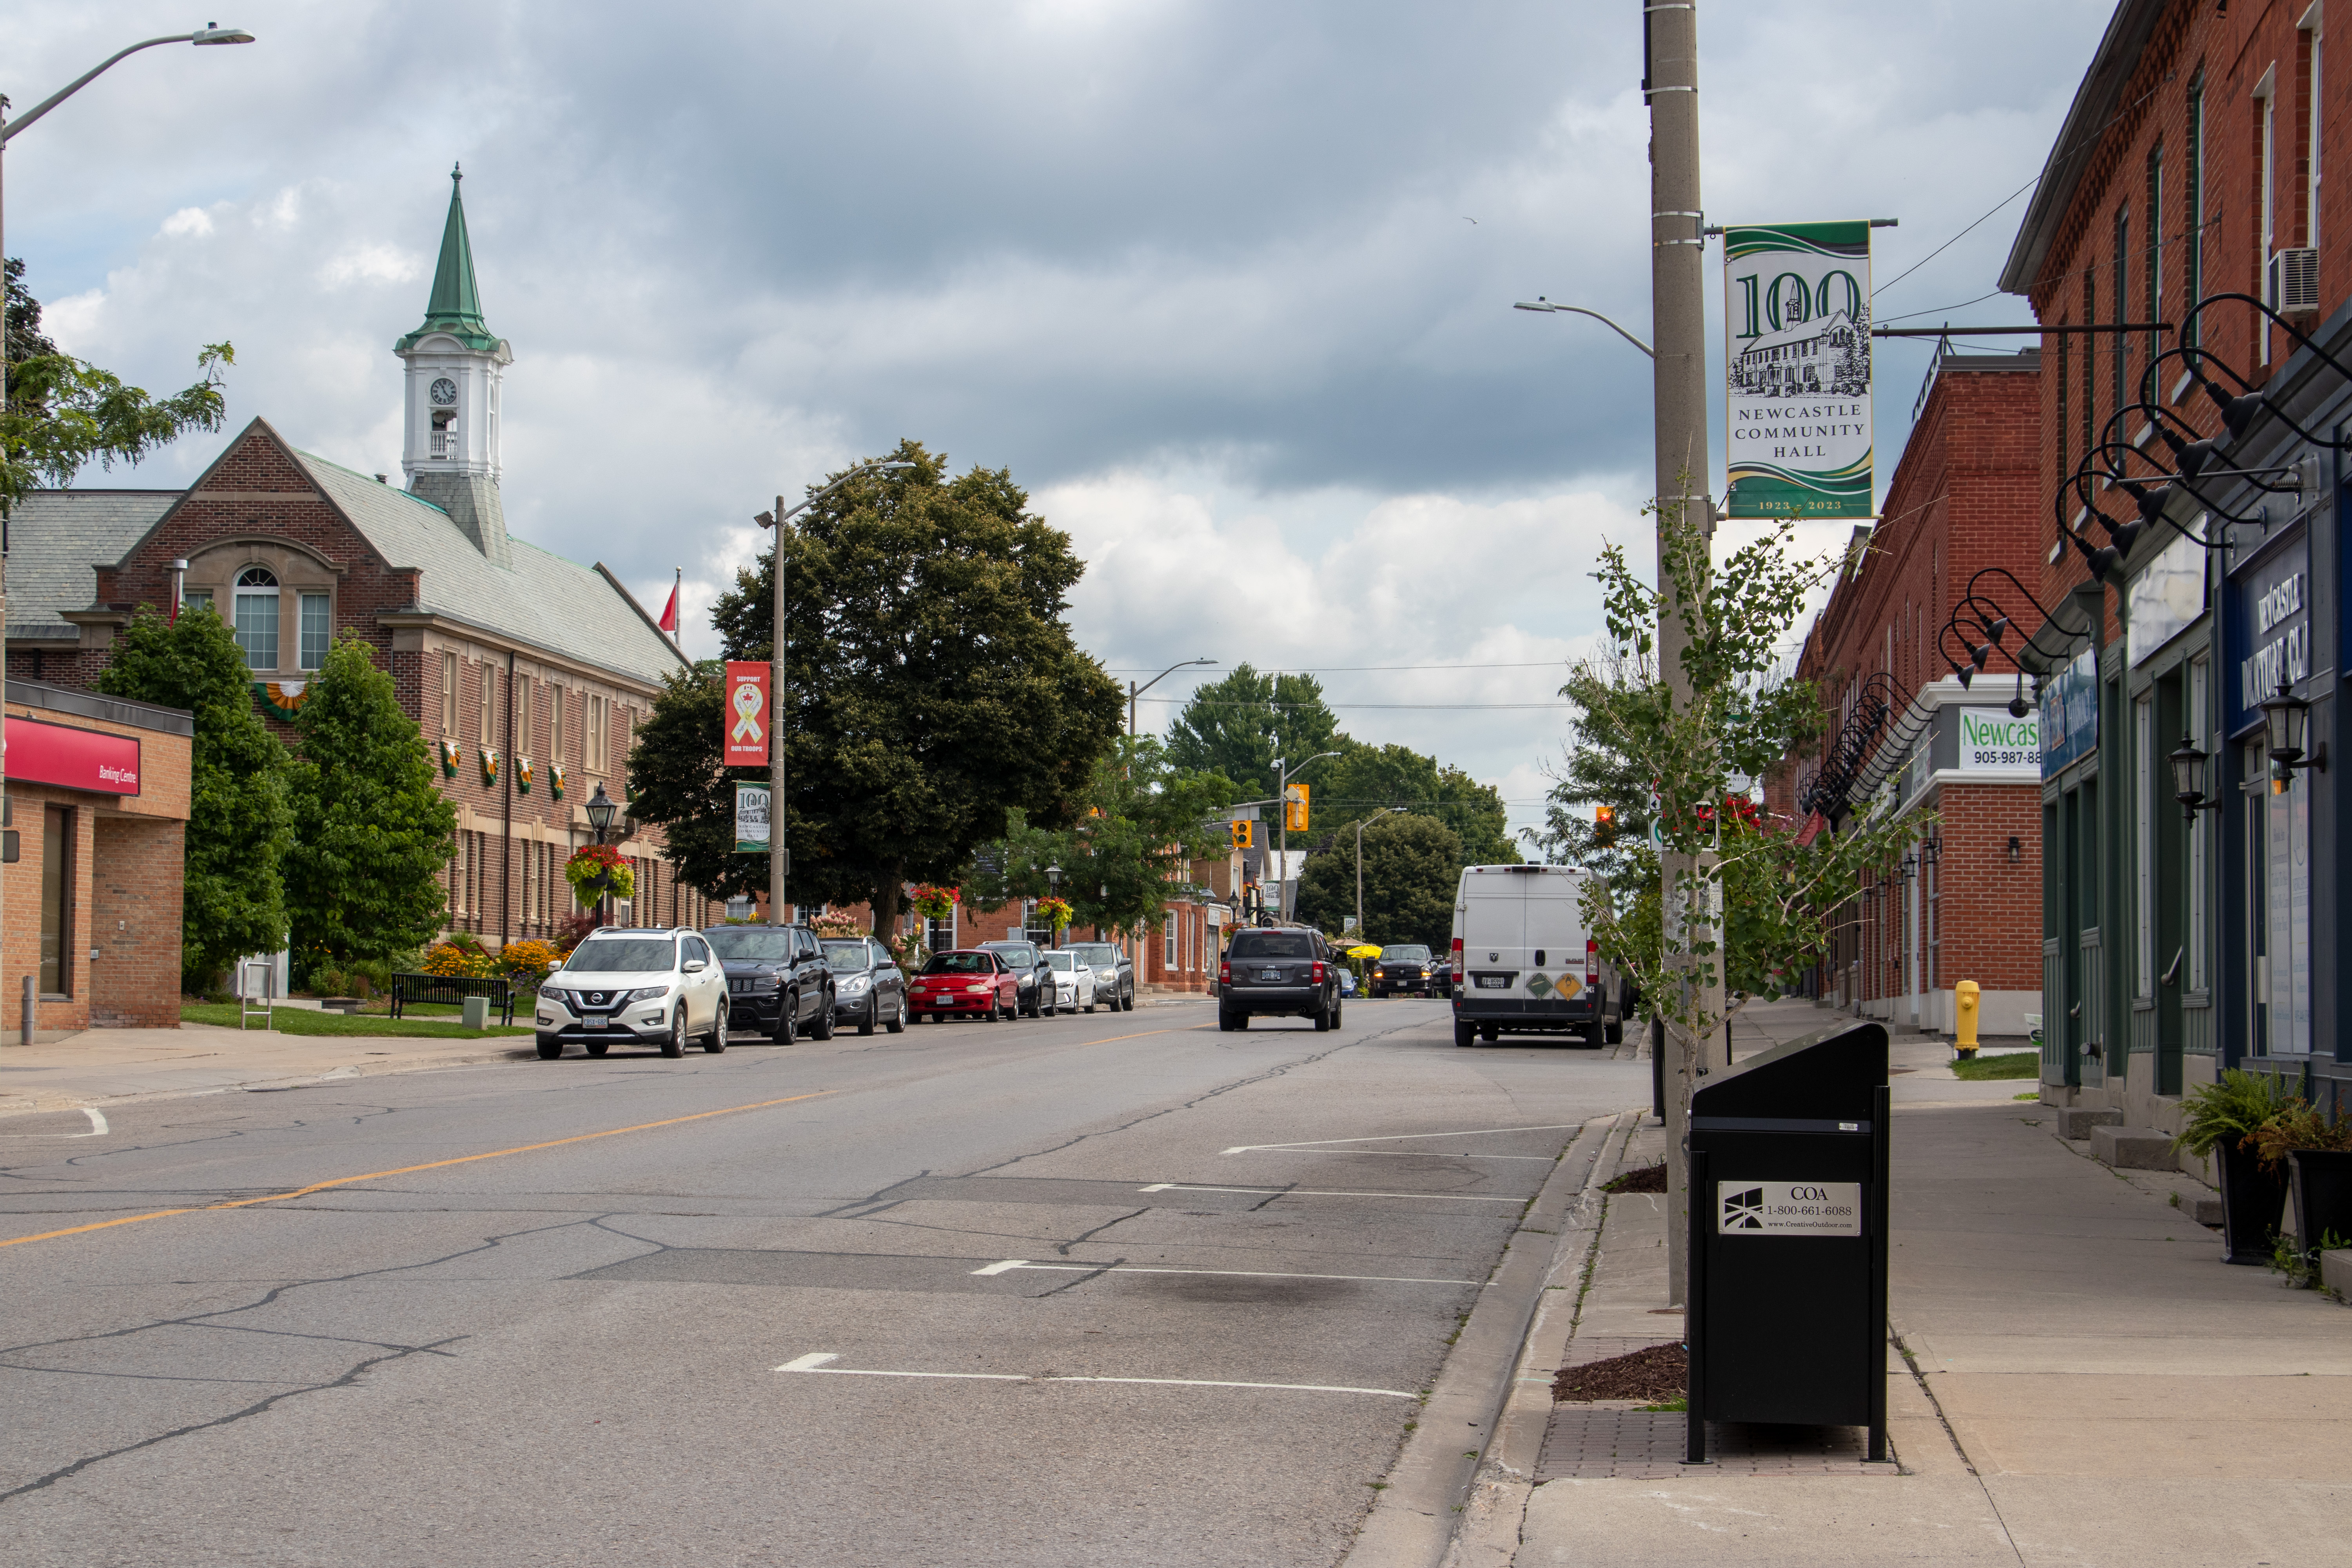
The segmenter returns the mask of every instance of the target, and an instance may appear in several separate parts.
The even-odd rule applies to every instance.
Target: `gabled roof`
[[[2052,247],[2084,174],[2095,155],[2122,94],[2168,0],[2119,0],[2062,125],[1999,281],[2001,291],[2029,296],[2040,281]]]
[[[495,637],[531,645],[589,666],[608,668],[654,685],[685,662],[625,591],[597,567],[583,566],[520,540],[511,540],[512,566],[494,565],[442,510],[418,497],[314,455],[296,450],[292,454],[331,503],[346,516],[391,567],[420,572],[417,609],[479,627]]]
[[[503,345],[488,330],[482,313],[461,195],[462,172],[453,167],[453,187],[436,269],[422,326],[397,342],[394,352],[404,351],[426,335],[439,331],[455,337],[469,348],[492,353]]]
[[[89,609],[96,597],[95,566],[114,564],[130,552],[184,492],[174,489],[64,489],[30,490],[16,503],[10,514],[5,636],[12,638],[79,639],[80,629],[62,618],[64,612]]]

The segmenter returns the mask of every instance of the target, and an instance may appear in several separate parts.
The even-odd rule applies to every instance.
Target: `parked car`
[[[1132,959],[1124,947],[1117,943],[1097,942],[1071,943],[1066,949],[1097,973],[1098,999],[1115,1011],[1132,1011],[1135,1005],[1135,975]]]
[[[1379,957],[1369,965],[1368,986],[1372,996],[1379,998],[1400,992],[1428,996],[1433,993],[1437,964],[1426,944],[1410,943],[1383,945]]]
[[[982,949],[965,949],[936,953],[908,985],[908,1015],[915,1023],[961,1015],[980,1016],[985,1021],[1018,1017],[1021,974],[998,952]]]
[[[1342,997],[1351,997],[1357,994],[1358,990],[1356,979],[1352,971],[1343,967],[1339,973],[1339,982]]]
[[[682,1058],[687,1041],[699,1033],[706,1052],[723,1052],[728,1045],[730,1001],[725,971],[706,942],[692,931],[609,929],[591,933],[541,985],[535,1004],[536,1049],[541,1060],[560,1058],[566,1044],[577,1040],[592,1057],[604,1057],[615,1039],[657,1043],[664,1057]]]
[[[878,1024],[893,1035],[903,1031],[906,1010],[904,977],[888,948],[870,938],[824,938],[821,943],[823,959],[834,984],[835,1022],[855,1025],[860,1036],[871,1036]]]
[[[1032,942],[1009,940],[979,943],[979,950],[997,952],[1021,978],[1019,1012],[1030,1017],[1054,1016],[1058,1009],[1054,973],[1044,950]]]
[[[1311,1018],[1318,1032],[1338,1027],[1340,1022],[1339,964],[1318,931],[1303,926],[1248,929],[1235,933],[1219,965],[1219,1024],[1222,1030],[1246,1029],[1251,1016],[1270,1015]]]
[[[815,933],[805,926],[724,925],[708,928],[702,933],[724,964],[733,1018],[740,1033],[761,1033],[782,1044],[794,1044],[803,1025],[814,1039],[830,1039],[834,1028],[835,988]]]
[[[1080,1010],[1091,1014],[1097,1007],[1097,975],[1091,967],[1082,963],[1070,949],[1048,950],[1045,955],[1054,971],[1057,1005],[1066,1010]]]
[[[1452,1009],[1457,1047],[1494,1041],[1503,1033],[1570,1033],[1590,1047],[1622,1041],[1622,1003],[1611,994],[1612,978],[1585,927],[1580,900],[1586,873],[1571,868],[1518,865],[1469,867],[1462,872],[1454,919],[1453,957],[1458,976]]]

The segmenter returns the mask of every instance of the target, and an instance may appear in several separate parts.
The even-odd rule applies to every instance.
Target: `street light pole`
[[[1284,759],[1275,759],[1278,775],[1276,801],[1282,811],[1278,831],[1280,864],[1277,878],[1278,913],[1282,921],[1288,924],[1292,912],[1286,843],[1289,780],[1294,772],[1301,773],[1315,761],[1339,755],[1339,752],[1326,752],[1308,758],[1296,770],[1287,770]]]
[[[1139,686],[1130,680],[1129,709],[1129,737],[1133,738],[1137,726],[1137,700],[1143,691],[1147,691],[1177,669],[1195,666],[1213,666],[1217,661],[1205,658],[1200,658],[1173,664],[1151,680]]]
[[[786,601],[783,552],[784,531],[791,520],[864,474],[895,472],[917,467],[911,460],[878,460],[856,466],[788,510],[782,496],[777,496],[773,511],[757,514],[753,521],[761,528],[774,530],[770,732],[769,737],[771,769],[769,910],[771,925],[785,924],[789,856],[785,799],[787,774],[783,727],[785,706]]]
[[[1393,813],[1401,812],[1405,808],[1391,806],[1374,812],[1370,816],[1361,819],[1355,825],[1356,843],[1356,922],[1359,941],[1365,940],[1365,923],[1363,904],[1362,861],[1362,837],[1365,826],[1381,816]]]

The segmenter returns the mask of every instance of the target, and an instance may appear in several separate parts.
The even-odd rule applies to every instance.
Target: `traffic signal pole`
[[[1700,178],[1696,3],[1660,5],[1643,0],[1645,95],[1651,120],[1654,467],[1659,521],[1657,584],[1661,595],[1658,637],[1660,673],[1674,706],[1686,707],[1693,696],[1682,656],[1692,639],[1686,617],[1699,607],[1673,594],[1666,529],[1676,515],[1696,523],[1711,540],[1715,522],[1705,479],[1711,470],[1707,425],[1703,212]],[[1669,1193],[1668,1303],[1685,1302],[1687,1279],[1687,1100],[1691,1079],[1687,1047],[1668,1029],[1653,1036],[1671,1058],[1662,1064]],[[1694,856],[1662,855],[1662,913],[1674,920],[1679,884],[1703,868]],[[1684,981],[1694,1015],[1720,1014],[1719,987],[1696,988],[1694,975]],[[1685,951],[1697,932],[1685,935]]]

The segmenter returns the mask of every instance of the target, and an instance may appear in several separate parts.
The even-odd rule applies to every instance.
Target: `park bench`
[[[419,973],[394,973],[391,994],[390,1016],[401,1018],[405,1005],[414,1003],[461,1006],[467,998],[477,996],[488,998],[499,1013],[501,1026],[512,1026],[517,994],[506,977],[443,976]]]

